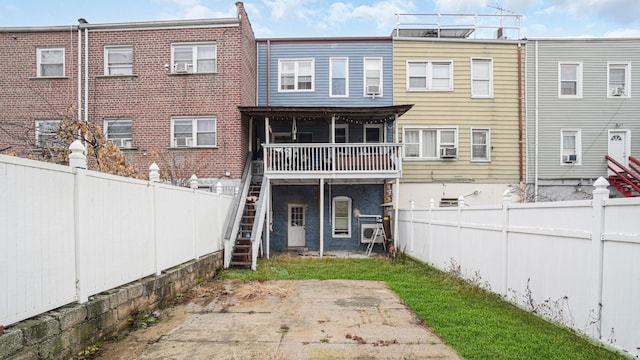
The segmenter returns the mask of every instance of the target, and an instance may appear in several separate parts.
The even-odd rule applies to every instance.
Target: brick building
[[[107,137],[122,149],[131,162],[144,174],[153,162],[159,164],[163,177],[179,182],[195,174],[206,184],[214,184],[220,179],[239,179],[247,156],[248,130],[242,123],[238,106],[255,106],[256,62],[255,38],[243,4],[237,2],[237,17],[212,19],[102,24],[92,24],[81,18],[76,26],[0,28],[0,153],[15,153],[28,156],[38,142],[47,141],[47,131],[65,117],[82,119],[102,127]]]

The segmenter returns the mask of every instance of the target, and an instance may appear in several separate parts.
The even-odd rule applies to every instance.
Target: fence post
[[[70,152],[69,157],[69,165],[74,171],[74,228],[75,260],[76,294],[78,303],[83,303],[87,301],[89,297],[83,261],[85,257],[83,253],[84,249],[83,243],[84,233],[83,225],[85,216],[83,203],[82,202],[83,198],[82,194],[85,190],[85,171],[87,164],[85,153],[85,148],[81,141],[75,140],[69,147]]]
[[[433,230],[432,226],[433,220],[432,221],[433,214],[433,210],[435,206],[435,200],[431,198],[429,203],[430,203],[428,215],[429,217],[428,221],[429,233],[429,247],[427,260],[430,265],[433,265],[432,257],[433,249],[433,241],[434,243],[433,234]]]
[[[160,180],[159,170],[159,166],[154,162],[149,167],[149,180],[152,182],[159,182]]]
[[[594,324],[597,338],[601,339],[602,333],[601,329],[602,321],[601,317],[603,277],[603,238],[606,200],[609,199],[609,195],[610,191],[608,190],[609,182],[602,177],[599,177],[594,184],[593,198],[592,203],[593,215],[591,241],[592,239],[592,283],[592,305],[596,318]]]
[[[190,187],[193,191],[193,250],[193,259],[198,259],[199,258],[197,246],[199,234],[198,236],[198,222],[197,218],[198,214],[197,209],[197,195],[196,191],[198,188],[198,177],[194,174],[189,178]]]
[[[457,210],[458,218],[457,234],[458,244],[458,257],[457,261],[461,268],[461,271],[464,267],[462,265],[462,241],[463,243],[462,234],[462,211],[465,205],[464,199],[463,195],[459,196],[457,206],[458,204],[458,212]]]
[[[414,245],[414,226],[415,228],[414,219],[415,200],[410,200],[410,231],[411,231],[410,235],[409,250],[410,254],[414,255],[413,253]]]
[[[501,293],[506,297],[508,289],[509,273],[509,234],[508,230],[509,224],[509,206],[512,200],[512,196],[511,192],[508,188],[503,195],[503,202],[502,206],[503,216],[502,232],[503,240],[503,277],[504,285]]]

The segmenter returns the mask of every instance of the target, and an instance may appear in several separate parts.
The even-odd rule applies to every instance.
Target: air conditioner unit
[[[456,158],[457,156],[457,148],[453,147],[441,147],[440,150],[440,157],[443,158]]]
[[[175,71],[175,73],[189,73],[193,71],[193,65],[188,63],[183,62],[179,62],[174,65]]]
[[[624,96],[625,94],[625,88],[623,87],[616,87],[618,88],[613,88],[611,94],[613,96]]]
[[[193,144],[193,138],[175,138],[174,140],[176,148],[177,147],[183,147],[192,146]]]
[[[122,145],[120,145],[124,148],[131,148],[132,146],[132,139],[121,139],[122,141]]]
[[[375,224],[361,224],[361,243],[371,243],[372,241],[376,243],[383,243],[384,237],[382,232],[384,231],[381,225],[377,223]],[[376,230],[380,228],[380,229],[376,235]],[[375,234],[375,239],[373,238]]]
[[[572,154],[570,155],[564,155],[563,158],[563,162],[566,163],[575,163],[577,160],[577,156],[576,154]]]
[[[380,93],[380,86],[378,85],[367,85],[366,88],[366,94],[369,95],[379,95]]]

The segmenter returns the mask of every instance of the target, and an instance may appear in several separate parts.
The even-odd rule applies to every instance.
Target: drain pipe
[[[518,120],[519,142],[519,181],[521,185],[523,182],[523,130],[522,103],[523,99],[522,94],[522,44],[518,43],[517,47],[518,63],[517,61],[518,67]]]
[[[79,25],[78,27],[78,33],[77,56],[77,97],[78,95],[77,104],[77,119],[80,120],[82,119],[82,94],[81,96],[82,90],[82,31]]]
[[[84,28],[85,51],[84,53],[85,57],[84,69],[85,73],[84,75],[85,79],[84,100],[84,118],[85,122],[88,122],[88,91],[89,87],[88,80],[89,82],[88,73],[88,54],[89,50],[88,45],[89,47],[88,36],[88,26]]]

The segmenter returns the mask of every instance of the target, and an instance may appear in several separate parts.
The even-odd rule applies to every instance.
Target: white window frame
[[[337,143],[337,138],[335,135],[335,131],[339,129],[344,129],[345,135],[345,142],[343,143],[349,143],[349,125],[347,124],[337,124],[335,125],[334,134],[334,142]]]
[[[302,58],[298,59],[279,59],[278,64],[278,92],[311,92],[315,91],[315,59],[311,58]],[[306,63],[310,63],[311,73],[311,84],[310,89],[299,89],[300,65],[302,63]],[[283,86],[282,77],[284,74],[283,69],[283,65],[286,63],[293,63],[293,73],[294,89],[283,89],[282,86]]]
[[[349,59],[346,57],[331,57],[329,60],[329,97],[342,97],[344,98],[349,96]],[[333,66],[334,62],[339,62],[337,61],[344,62],[345,84],[345,94],[333,94],[333,83],[334,79],[333,72]],[[334,78],[337,79],[339,78]]]
[[[565,99],[577,99],[582,98],[583,94],[583,66],[582,62],[570,61],[563,61],[558,63],[558,98]],[[562,75],[562,65],[576,65],[576,94],[562,94],[562,84],[563,80]],[[572,80],[565,80],[568,81],[574,81]]]
[[[185,63],[184,61],[177,61],[175,58],[176,49],[181,48],[191,48],[192,53],[191,56],[191,63],[186,63],[185,72],[186,73],[218,73],[217,60],[217,42],[197,42],[193,43],[171,43],[171,74],[181,73],[176,71],[177,63]],[[213,71],[201,71],[198,67],[198,63],[199,59],[198,54],[198,49],[201,47],[214,47],[214,58],[207,58],[207,60],[213,60],[214,67]]]
[[[403,160],[443,160],[440,156],[440,148],[445,147],[459,148],[459,130],[457,126],[413,126],[409,127],[403,127],[403,142],[405,145],[405,150],[403,154]],[[436,139],[435,156],[432,157],[428,156],[423,156],[423,149],[425,140],[423,135],[427,131],[436,131]],[[406,148],[408,143],[406,142],[407,136],[407,132],[413,132],[417,131],[419,135],[418,140],[418,156],[408,156],[409,152]],[[452,143],[442,141],[442,132],[454,131],[454,142]]]
[[[493,79],[493,58],[476,58],[474,57],[470,59],[471,63],[471,98],[494,98]],[[488,71],[488,79],[478,77],[475,65],[480,63],[488,63],[489,68]],[[475,92],[474,82],[484,82],[488,83],[488,94],[480,94]]]
[[[59,127],[62,122],[62,120],[39,120],[35,121],[35,145],[41,147],[47,145],[42,142],[47,140],[44,139],[40,139],[43,134],[41,129],[41,126],[46,124],[56,128]],[[55,138],[55,133],[53,134],[48,134],[50,138]]]
[[[345,196],[337,196],[332,199],[332,213],[331,217],[332,223],[332,237],[337,238],[351,238],[352,234],[352,219],[351,215],[352,211],[352,198]],[[336,201],[347,201],[347,210],[346,214],[347,224],[346,234],[340,233],[336,233],[336,217],[337,219],[336,212]]]
[[[407,60],[405,69],[406,71],[406,90],[410,92],[421,91],[453,91],[454,89],[453,72],[454,64],[453,60]],[[443,65],[448,65],[448,87],[443,87],[434,85],[434,66],[440,66]],[[415,87],[411,85],[410,78],[412,78],[411,67],[420,65],[424,66],[425,78],[425,87]]]
[[[491,130],[488,128],[470,128],[470,150],[471,162],[491,162]],[[478,157],[474,157],[474,146],[480,146],[482,145],[486,147],[486,157],[482,158]],[[485,136],[486,140],[485,144],[478,144],[474,143],[474,136],[473,136],[475,132],[480,132],[485,133],[486,137]]]
[[[571,165],[581,165],[582,155],[582,150],[581,133],[581,129],[575,128],[563,128],[560,132],[560,164],[564,166]],[[564,139],[565,135],[575,135],[575,149],[566,149]],[[564,162],[564,155],[576,155],[576,161],[572,163],[568,163]]]
[[[38,47],[37,50],[37,77],[54,78],[65,77],[65,47]],[[43,64],[44,65],[48,63],[42,64],[42,53],[50,51],[62,51],[62,74],[56,75],[43,75],[42,68]],[[52,64],[60,64],[58,63],[49,63]]]
[[[133,75],[133,46],[129,45],[110,45],[104,47],[104,76],[124,76]],[[113,63],[109,63],[109,56],[111,52],[129,52],[131,55],[131,62]],[[116,71],[120,70],[124,70],[124,73],[116,73],[112,74],[112,70]]]
[[[201,116],[197,117],[171,117],[171,147],[203,147],[212,148],[217,147],[217,121],[216,117],[212,116]],[[191,138],[190,144],[186,143],[183,145],[178,145],[178,141],[175,135],[175,131],[176,121],[185,121],[183,122],[191,121]],[[198,144],[198,133],[213,133],[214,137],[214,144],[203,144],[205,145]],[[198,121],[214,121],[215,129],[212,131],[198,131]],[[189,137],[185,138],[189,140]]]
[[[117,147],[125,149],[133,147],[133,134],[132,136],[133,127],[132,118],[105,118],[103,124],[103,130],[104,134],[107,140],[113,142]],[[115,138],[116,134],[109,132],[110,125],[114,124],[119,122],[128,122],[131,130],[129,133],[119,133]]]
[[[607,62],[607,98],[631,98],[631,62]],[[625,71],[625,77],[623,87],[623,95],[613,95],[618,92],[614,92],[615,88],[611,84],[610,73],[613,68],[623,68]]]
[[[363,96],[366,97],[376,96],[377,97],[383,97],[383,65],[384,65],[382,57],[364,57],[363,60]],[[367,74],[368,70],[368,67],[371,62],[377,62],[379,67],[378,72],[379,92],[376,94],[369,93],[367,90],[368,86],[370,85],[367,80],[368,78]],[[376,85],[370,84],[374,87]]]

